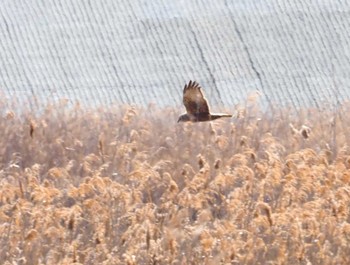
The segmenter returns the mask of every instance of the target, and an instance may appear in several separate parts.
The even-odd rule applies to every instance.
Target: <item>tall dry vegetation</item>
[[[3,264],[239,264],[350,264],[350,219],[349,210],[350,186],[350,153],[348,149],[350,128],[350,104],[345,104],[335,112],[309,109],[296,114],[286,108],[264,113],[252,105],[236,109],[236,117],[231,120],[194,124],[176,124],[178,112],[172,109],[160,110],[152,107],[148,113],[142,109],[127,107],[96,109],[83,109],[78,106],[70,107],[63,102],[58,105],[48,106],[42,114],[26,111],[20,114],[1,106],[0,131],[0,259]]]

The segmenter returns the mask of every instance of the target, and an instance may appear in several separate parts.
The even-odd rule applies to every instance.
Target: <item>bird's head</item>
[[[183,115],[179,116],[179,118],[177,122],[186,122],[190,121],[190,119],[189,115],[185,114],[181,114]]]

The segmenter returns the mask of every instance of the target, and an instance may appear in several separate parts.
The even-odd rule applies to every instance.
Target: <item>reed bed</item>
[[[206,123],[176,123],[180,111],[173,109],[158,109],[152,105],[146,109],[129,106],[102,108],[84,108],[78,105],[71,106],[65,102],[47,106],[41,114],[28,111],[16,112],[15,108],[0,106],[0,259],[2,264],[220,264],[350,264],[350,152],[349,148],[350,134],[350,104],[345,103],[334,110],[326,107],[322,110],[309,108],[297,112],[284,108],[263,111],[252,101],[242,106],[235,106],[235,118]]]

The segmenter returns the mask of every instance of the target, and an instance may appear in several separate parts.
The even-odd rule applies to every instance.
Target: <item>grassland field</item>
[[[262,111],[254,100],[248,101],[226,111],[235,113],[233,118],[204,123],[176,123],[180,110],[173,108],[159,109],[153,105],[148,108],[125,106],[87,108],[62,102],[46,106],[43,112],[20,111],[1,104],[0,112],[0,264],[18,264],[255,264],[350,264],[350,114],[350,103],[345,102],[336,108],[325,106],[321,109],[307,108],[297,111],[286,108],[268,108]]]

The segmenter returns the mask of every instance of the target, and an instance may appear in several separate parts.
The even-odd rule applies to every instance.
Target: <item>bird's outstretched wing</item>
[[[188,114],[195,115],[201,113],[209,113],[209,107],[207,101],[203,95],[201,88],[197,82],[193,81],[189,81],[189,83],[184,87],[183,94],[183,102],[185,107]]]

